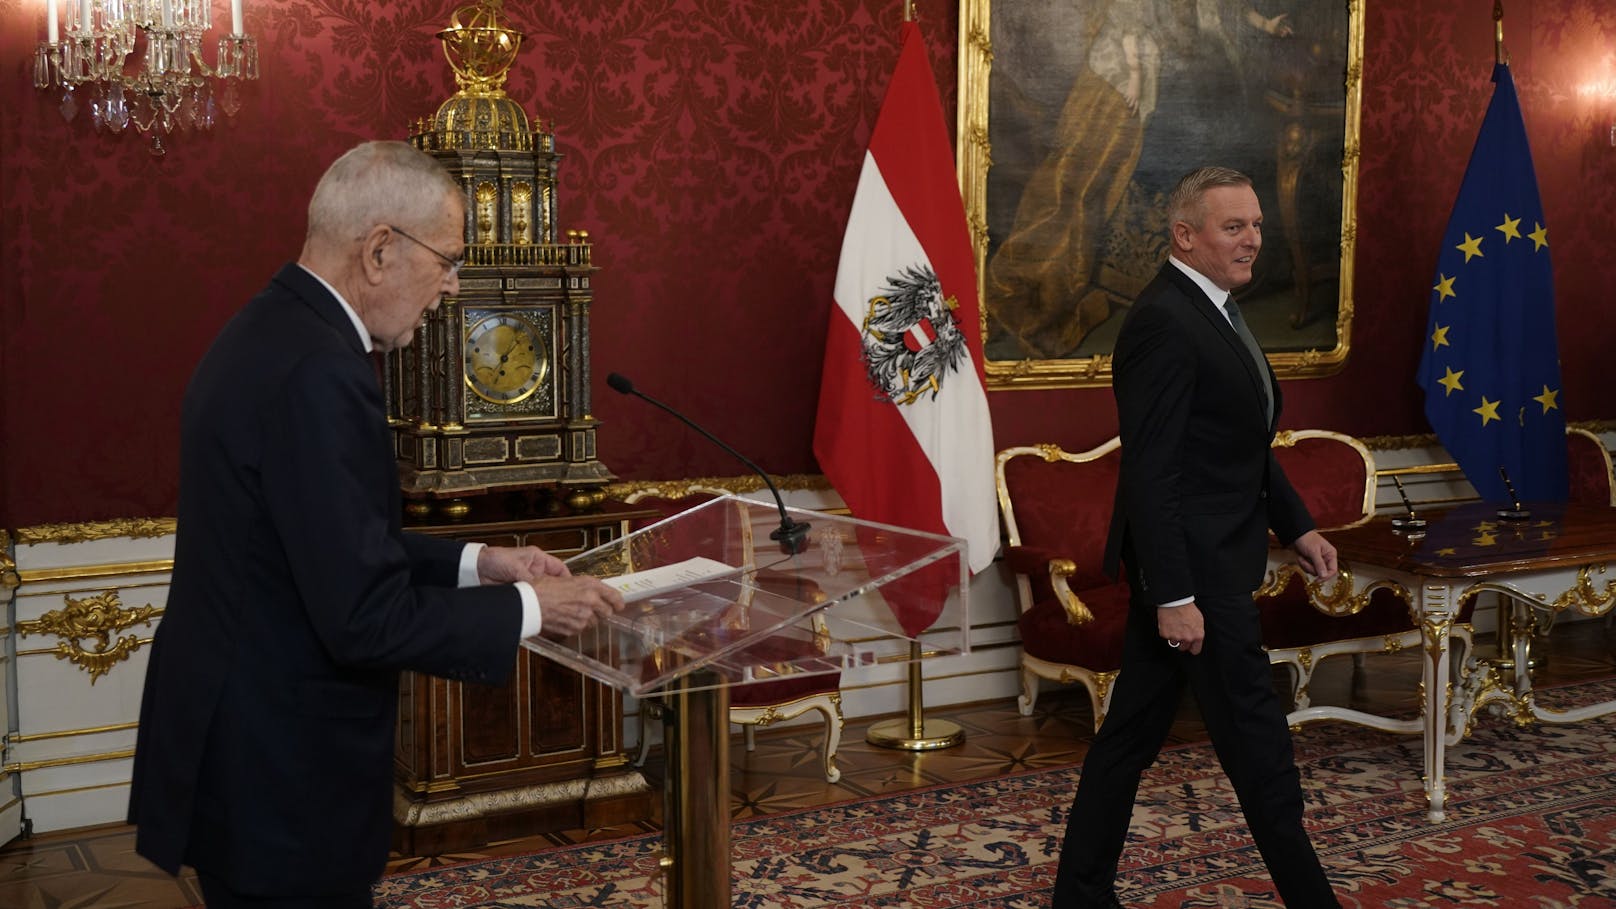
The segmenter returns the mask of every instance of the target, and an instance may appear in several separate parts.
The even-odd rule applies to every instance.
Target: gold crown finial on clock
[[[452,13],[449,26],[438,34],[462,95],[481,97],[501,97],[508,70],[514,62],[525,35],[501,22],[502,0],[480,0],[480,2],[459,8]]]

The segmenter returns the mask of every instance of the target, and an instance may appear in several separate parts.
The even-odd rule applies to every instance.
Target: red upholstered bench
[[[1120,441],[1115,438],[1089,451],[1072,453],[1050,444],[1004,449],[996,459],[998,493],[1007,538],[1006,561],[1016,575],[1022,648],[1020,710],[1030,715],[1042,680],[1083,684],[1090,695],[1097,729],[1103,718],[1119,667],[1128,602],[1127,584],[1104,576],[1101,568],[1120,462]],[[1320,661],[1332,655],[1392,652],[1420,643],[1408,606],[1387,589],[1354,599],[1345,586],[1313,585],[1312,595],[1295,567],[1275,569],[1256,596],[1270,660],[1289,669],[1292,701],[1297,709],[1309,705],[1308,684]],[[1374,513],[1376,476],[1373,459],[1366,447],[1353,438],[1324,430],[1280,432],[1275,441],[1276,456],[1323,530],[1367,520]],[[1469,626],[1455,631],[1468,650]]]

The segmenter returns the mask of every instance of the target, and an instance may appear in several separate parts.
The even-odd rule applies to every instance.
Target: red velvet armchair
[[[1102,723],[1120,663],[1129,597],[1127,583],[1104,576],[1102,563],[1120,462],[1120,441],[1115,438],[1087,452],[1070,453],[1053,444],[1007,448],[996,455],[997,493],[1007,539],[1006,562],[1016,575],[1021,644],[1019,712],[1030,716],[1038,697],[1040,680],[1082,684],[1090,696],[1096,729]]]
[[[1309,686],[1314,672],[1326,657],[1353,654],[1356,668],[1362,668],[1364,654],[1397,651],[1420,644],[1421,636],[1411,617],[1409,605],[1387,588],[1378,588],[1366,596],[1351,596],[1349,579],[1312,585],[1311,593],[1301,570],[1278,553],[1281,564],[1270,573],[1255,597],[1260,612],[1264,645],[1272,662],[1289,670],[1293,710],[1310,706]],[[1374,515],[1377,480],[1373,456],[1360,440],[1325,430],[1296,430],[1277,432],[1273,445],[1275,456],[1326,538],[1331,530],[1363,523]],[[1455,632],[1468,650],[1469,630],[1467,625]],[[1468,607],[1460,621],[1468,622]]]

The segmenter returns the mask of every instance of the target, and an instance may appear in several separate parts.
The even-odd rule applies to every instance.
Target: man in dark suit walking
[[[1252,594],[1265,573],[1268,529],[1295,550],[1304,569],[1325,578],[1336,573],[1335,550],[1320,534],[1269,449],[1280,409],[1280,387],[1228,292],[1249,282],[1261,241],[1262,212],[1248,177],[1226,168],[1206,167],[1186,175],[1169,198],[1171,256],[1131,309],[1114,348],[1114,379],[1123,457],[1106,557],[1108,573],[1125,564],[1132,595],[1120,672],[1106,718],[1085,760],[1063,843],[1053,897],[1054,909],[1119,908],[1115,880],[1141,774],[1156,758],[1188,683],[1280,896],[1291,909],[1326,909],[1339,906],[1302,825],[1303,798],[1284,711],[1274,690]]]
[[[384,867],[392,826],[392,755],[400,669],[496,685],[509,677],[521,637],[573,635],[623,603],[619,595],[597,579],[570,575],[559,560],[535,548],[483,547],[402,531],[399,486],[381,390],[370,353],[407,346],[426,311],[457,290],[465,221],[461,188],[434,160],[401,142],[359,145],[332,165],[313,192],[304,251],[225,326],[193,374],[184,402],[175,566],[166,611],[153,642],[143,697],[130,804],[139,853],[173,875],[183,863],[195,867],[208,907],[369,907],[371,886]]]

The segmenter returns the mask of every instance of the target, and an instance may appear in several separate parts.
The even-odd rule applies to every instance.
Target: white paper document
[[[737,574],[741,569],[706,557],[695,557],[681,562],[601,580],[623,594],[625,601],[631,602],[699,583]]]

